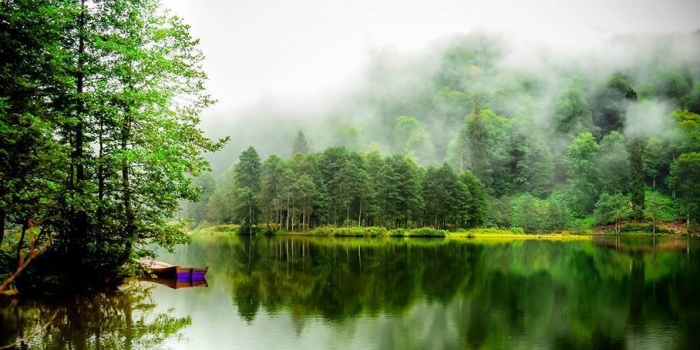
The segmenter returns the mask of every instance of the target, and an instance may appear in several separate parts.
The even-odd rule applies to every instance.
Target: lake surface
[[[700,345],[700,240],[682,238],[602,238],[590,241],[559,242],[541,241],[494,242],[450,241],[431,239],[341,239],[298,237],[258,238],[250,239],[222,235],[196,237],[194,243],[161,256],[162,260],[190,266],[209,265],[208,287],[175,288],[147,281],[133,282],[116,293],[105,293],[68,300],[20,301],[15,307],[4,301],[0,308],[0,347],[26,337],[17,349],[489,349],[693,349]]]

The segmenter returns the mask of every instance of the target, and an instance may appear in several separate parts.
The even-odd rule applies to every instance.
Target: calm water
[[[0,346],[28,337],[18,348],[37,349],[412,349],[590,349],[694,349],[700,345],[700,240],[635,238],[598,240],[594,242],[557,242],[535,241],[504,243],[450,242],[424,239],[394,240],[284,238],[257,238],[252,240],[226,236],[199,236],[192,245],[178,248],[174,254],[163,254],[162,259],[184,265],[209,265],[208,287],[174,288],[150,282],[134,282],[119,292],[63,301],[23,301],[13,307],[4,300],[0,310]],[[39,329],[55,314],[47,329]]]

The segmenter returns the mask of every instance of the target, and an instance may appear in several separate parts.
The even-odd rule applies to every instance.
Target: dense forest
[[[55,287],[83,289],[87,286],[119,283],[118,277],[137,267],[138,258],[150,254],[155,245],[169,247],[190,239],[172,218],[180,199],[196,200],[199,192],[188,174],[196,175],[209,167],[200,153],[219,149],[223,143],[208,140],[198,128],[199,112],[213,102],[202,86],[207,77],[201,67],[202,55],[186,24],[160,7],[156,0],[52,1],[26,0],[0,1],[0,280],[5,280],[0,291],[33,259],[37,258],[22,275],[26,292],[48,290],[37,287],[37,282],[53,282]]]
[[[618,232],[622,222],[647,220],[655,229],[657,222],[683,220],[688,226],[700,219],[700,33],[628,36],[619,37],[602,46],[607,50],[591,50],[574,57],[542,50],[527,54],[499,36],[476,32],[442,41],[428,54],[406,57],[390,50],[376,52],[365,74],[366,84],[346,94],[322,115],[288,124],[283,112],[247,119],[231,133],[235,141],[219,157],[239,157],[229,169],[196,179],[204,194],[200,203],[184,203],[182,216],[194,218],[196,223],[234,223],[301,230],[320,225],[454,228],[479,226],[498,227],[521,227],[530,233],[611,224]],[[247,151],[231,154],[245,139],[255,143]],[[254,139],[258,128],[265,128],[266,140]],[[270,137],[270,130],[276,131],[280,137]],[[314,144],[323,148],[314,152]]]

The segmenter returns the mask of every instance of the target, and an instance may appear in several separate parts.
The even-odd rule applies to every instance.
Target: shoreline
[[[380,239],[391,238],[426,238],[464,241],[473,240],[500,240],[507,241],[530,240],[573,241],[578,240],[582,241],[600,237],[655,237],[650,233],[641,231],[637,232],[623,232],[617,235],[609,232],[591,231],[580,233],[572,233],[567,231],[547,233],[521,233],[506,229],[487,229],[479,228],[455,231],[438,230],[430,228],[389,230],[381,227],[325,227],[304,231],[288,231],[280,230],[264,232],[265,227],[260,227],[256,235],[288,237],[296,236],[300,237],[355,238],[376,238]],[[233,225],[220,225],[192,230],[190,234],[199,235],[227,234],[244,236],[248,235],[238,233],[238,227]],[[662,234],[657,233],[656,237],[688,237],[688,235],[679,233],[671,234],[666,233]]]

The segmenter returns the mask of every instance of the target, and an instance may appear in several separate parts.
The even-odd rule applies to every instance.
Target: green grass
[[[448,235],[447,231],[430,228],[406,229],[399,229],[389,230],[383,227],[340,227],[324,226],[300,233],[300,234],[304,234],[324,236],[349,237],[444,237]]]
[[[210,234],[221,233],[238,234],[239,228],[240,230],[240,225],[234,224],[226,224],[224,225],[218,225],[203,227],[199,227],[193,230],[191,234]]]

